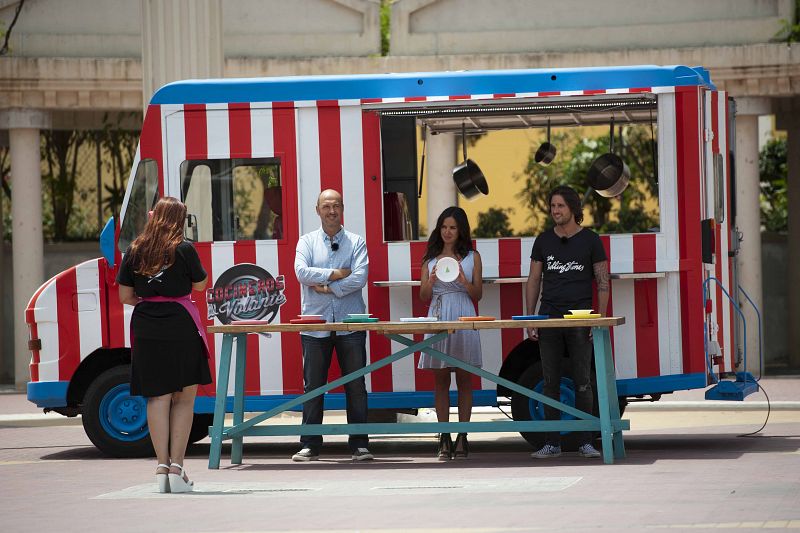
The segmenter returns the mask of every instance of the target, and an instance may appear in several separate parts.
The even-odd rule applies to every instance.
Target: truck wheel
[[[213,426],[213,414],[209,413],[195,413],[193,419],[192,427],[191,428],[188,441],[190,444],[195,443],[203,439],[209,435],[209,426]]]
[[[545,420],[544,409],[544,404],[520,394],[513,393],[511,399],[512,416],[514,420],[522,421],[535,420]],[[520,376],[516,383],[543,394],[543,375],[541,362],[538,361],[526,369]],[[562,377],[560,388],[561,402],[574,408],[575,402],[574,384],[571,377]],[[540,432],[521,432],[522,436],[537,450],[544,445],[545,434]],[[571,432],[562,432],[561,444],[563,449],[574,450],[580,444]],[[591,382],[594,394],[593,415],[598,416],[596,375],[592,369]],[[618,397],[620,414],[624,413],[628,398]],[[562,375],[569,376],[569,365],[566,359],[562,365]],[[574,416],[561,412],[561,420],[574,420]],[[595,434],[599,438],[599,431]]]
[[[544,409],[544,404],[520,394],[514,392],[511,397],[511,404],[512,416],[515,421],[545,420]],[[526,369],[518,378],[517,383],[522,386],[543,394],[543,375],[541,362],[538,361]],[[562,377],[560,386],[561,402],[574,408],[575,402],[574,387],[571,379],[567,377]],[[539,432],[521,432],[522,437],[537,450],[543,446],[545,441],[545,433]],[[569,414],[562,413],[562,420],[571,420],[576,418]],[[562,431],[562,448],[566,443],[563,436],[569,434]]]
[[[129,383],[130,365],[121,365],[105,371],[94,380],[86,391],[82,407],[82,420],[85,432],[94,445],[104,454],[115,457],[148,457],[154,454],[147,424],[146,398],[138,396],[131,396]]]

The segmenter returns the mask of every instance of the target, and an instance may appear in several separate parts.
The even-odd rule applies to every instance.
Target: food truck
[[[210,279],[206,291],[192,294],[206,326],[249,320],[287,322],[301,313],[300,287],[292,269],[299,235],[320,227],[314,208],[319,191],[332,187],[343,194],[345,228],[365,237],[369,255],[369,282],[362,292],[369,312],[383,321],[425,315],[428,310],[419,297],[420,266],[427,242],[419,239],[419,132],[460,135],[507,129],[648,124],[654,136],[658,225],[645,232],[601,234],[612,276],[609,314],[626,317],[625,325],[614,328],[612,340],[620,405],[633,400],[655,400],[671,392],[742,381],[743,359],[737,315],[735,258],[738,247],[732,186],[735,102],[713,84],[704,68],[683,66],[630,66],[620,67],[351,75],[178,81],[160,88],[147,106],[138,147],[118,219],[110,219],[99,240],[102,256],[69,268],[44,283],[31,298],[24,316],[30,332],[30,402],[68,416],[81,415],[88,437],[109,456],[133,456],[151,453],[144,398],[129,395],[130,342],[129,323],[132,307],[120,304],[115,278],[122,253],[142,229],[157,198],[172,195],[187,204],[186,238],[193,242]],[[246,410],[264,410],[303,393],[301,345],[297,332],[247,336]],[[524,314],[524,288],[534,236],[474,239],[483,261],[484,293],[478,314],[503,318]],[[370,409],[403,411],[433,406],[433,377],[415,366],[419,353],[367,375]],[[480,335],[485,369],[534,389],[542,378],[537,347],[520,330],[486,330]],[[541,405],[475,376],[475,406],[511,404],[514,419],[543,418]],[[198,389],[192,442],[206,436],[214,407],[215,383]],[[638,177],[627,172],[586,190],[613,197]],[[388,338],[371,334],[367,340],[368,358],[373,362],[393,352]],[[342,409],[344,393],[337,389],[326,395],[326,409]],[[212,376],[217,375],[221,338],[210,343]],[[510,177],[486,176],[490,188],[509,187]],[[570,403],[572,382],[562,379],[562,401]],[[749,391],[738,386],[738,400]]]

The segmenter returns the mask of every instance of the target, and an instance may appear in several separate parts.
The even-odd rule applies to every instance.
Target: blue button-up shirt
[[[329,237],[320,226],[319,229],[301,236],[296,246],[295,270],[296,276],[301,285],[302,307],[302,314],[308,315],[313,314],[321,315],[327,322],[339,322],[351,313],[365,313],[365,305],[362,295],[362,288],[366,285],[368,274],[368,258],[365,240],[360,236],[342,229],[333,237]],[[335,281],[329,280],[332,270],[342,268],[351,269],[351,275]],[[316,285],[328,285],[331,294],[317,293],[312,287]],[[330,336],[330,332],[303,332],[302,334],[318,337]],[[337,335],[343,335],[351,332],[337,332]]]

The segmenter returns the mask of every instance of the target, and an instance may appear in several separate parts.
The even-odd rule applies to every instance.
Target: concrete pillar
[[[155,91],[166,83],[182,79],[199,78],[222,78],[224,64],[221,0],[141,0],[143,92],[145,107]]]
[[[758,163],[759,156],[758,143],[758,116],[770,113],[769,99],[760,98],[737,98],[736,127],[736,185],[737,217],[736,224],[743,237],[737,263],[739,274],[739,284],[748,293],[755,304],[761,311],[763,300],[761,253],[761,232],[759,196],[760,190]],[[742,298],[742,310],[747,322],[747,371],[759,376],[762,372],[759,363],[758,317],[746,300]]]
[[[458,192],[452,178],[452,171],[456,164],[455,155],[455,135],[444,134],[429,135],[427,143],[427,166],[426,177],[427,183],[426,194],[427,226],[429,234],[434,228],[438,217],[444,209],[450,206],[457,205],[457,196]]]
[[[788,335],[789,367],[796,370],[800,368],[800,214],[794,206],[800,205],[800,100],[796,99],[786,111],[779,114],[777,127],[787,131],[787,168],[788,172],[787,187],[788,204],[790,208],[788,212],[788,262],[786,286],[788,305],[788,316],[787,323]]]
[[[44,280],[42,217],[42,194],[40,148],[40,129],[49,128],[51,121],[49,113],[36,110],[16,110],[0,111],[0,128],[9,129],[12,199],[12,259],[13,281],[14,361],[15,384],[18,390],[24,390],[29,378],[29,368],[30,354],[28,350],[29,333],[24,318],[25,309],[31,297]]]

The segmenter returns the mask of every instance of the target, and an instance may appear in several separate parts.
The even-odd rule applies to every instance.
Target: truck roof
[[[187,104],[294,101],[305,100],[352,100],[420,97],[553,92],[689,86],[703,86],[715,90],[707,71],[704,67],[641,65],[635,66],[436,72],[351,75],[294,76],[259,78],[189,80],[173,82],[162,87],[152,97],[150,104]]]

